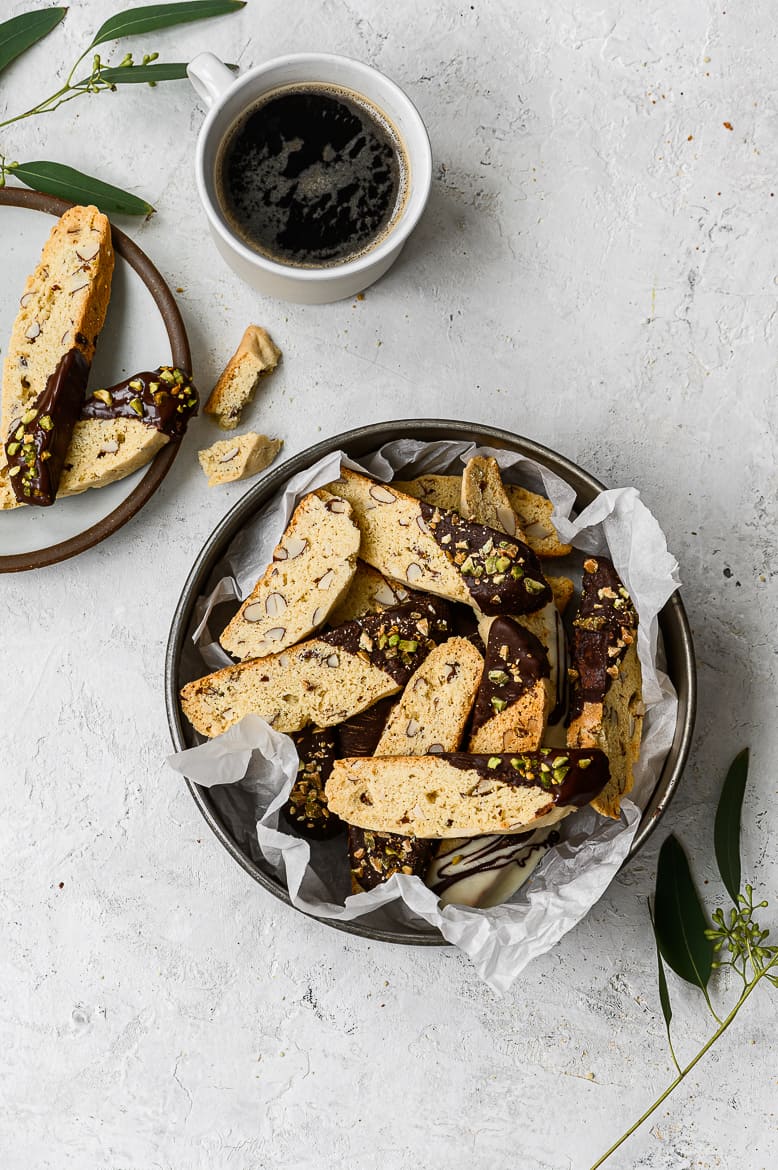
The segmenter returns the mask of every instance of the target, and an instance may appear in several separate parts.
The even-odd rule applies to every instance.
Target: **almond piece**
[[[293,535],[287,540],[283,546],[286,551],[286,555],[288,559],[295,559],[304,552],[308,545],[308,541],[303,538]]]
[[[326,590],[330,588],[333,582],[335,575],[334,570],[330,569],[320,578],[317,584],[317,588],[320,590]]]
[[[535,522],[525,529],[525,535],[531,539],[542,540],[554,535],[554,531],[541,522]]]
[[[243,612],[243,620],[250,622],[254,622],[262,620],[265,615],[263,605],[258,602],[254,602],[246,607]]]
[[[239,447],[235,447],[230,449],[219,457],[219,463],[225,463],[231,461],[239,452]]]
[[[91,261],[98,253],[100,249],[99,243],[95,241],[89,241],[80,245],[76,249],[76,255],[82,260],[86,262]]]
[[[410,718],[407,724],[405,733],[407,737],[415,737],[418,733],[420,729],[420,725],[416,719]]]
[[[326,607],[320,606],[315,609],[312,616],[312,625],[315,627],[319,626],[323,621],[326,616]]]
[[[421,579],[423,575],[423,571],[420,565],[414,562],[411,562],[406,571],[406,578],[409,583],[413,583]]]
[[[265,605],[266,612],[269,617],[279,617],[287,607],[287,602],[281,593],[270,593],[266,600]]]
[[[514,536],[516,532],[516,517],[513,509],[504,504],[497,507],[497,515],[499,523],[503,530],[509,535]]]
[[[286,632],[285,627],[275,627],[265,632],[265,636],[267,640],[280,640],[285,636]]]
[[[326,660],[326,666],[333,668],[337,668],[339,665],[339,657],[336,653],[332,653]]]
[[[28,327],[25,333],[25,337],[28,339],[33,340],[38,337],[41,331],[40,325],[37,321],[33,321]]]
[[[70,274],[66,281],[65,285],[67,292],[72,295],[88,286],[90,282],[88,275],[80,271]]]
[[[348,509],[348,502],[342,499],[337,497],[326,502],[326,507],[331,513],[344,514]]]
[[[368,490],[371,497],[380,503],[387,504],[393,504],[397,498],[392,492],[380,485],[374,485]]]

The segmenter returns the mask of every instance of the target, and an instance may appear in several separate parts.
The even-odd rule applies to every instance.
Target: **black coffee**
[[[378,243],[400,213],[404,201],[408,169],[404,151],[392,126],[372,105],[352,92],[332,86],[310,84],[284,88],[263,97],[228,132],[216,163],[216,187],[221,208],[230,225],[251,248],[281,263],[304,267],[324,267],[357,257]]]

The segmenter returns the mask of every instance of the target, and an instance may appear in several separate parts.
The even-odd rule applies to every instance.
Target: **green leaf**
[[[99,71],[99,79],[111,85],[139,83],[160,82],[187,79],[187,62],[174,62],[169,63],[103,68]],[[82,85],[91,79],[85,78],[77,85]]]
[[[102,212],[145,216],[153,213],[154,209],[150,204],[136,196],[62,164],[44,161],[7,165],[8,171],[27,186],[35,190],[77,203],[94,203]]]
[[[713,956],[713,943],[705,935],[708,924],[696,891],[685,852],[675,836],[670,835],[660,849],[654,904],[655,914],[655,927],[661,955],[670,967],[684,980],[705,990],[711,975]]]
[[[108,41],[130,36],[135,36],[181,24],[231,13],[245,6],[245,0],[185,0],[185,2],[160,4],[133,8],[114,15],[101,26],[92,41],[90,48]]]
[[[738,754],[730,767],[723,786],[717,809],[714,830],[714,843],[716,859],[723,883],[736,906],[741,882],[740,834],[742,804],[747,780],[749,756],[748,748]]]
[[[0,72],[25,51],[44,37],[61,22],[68,9],[64,7],[55,7],[20,14],[0,24]]]
[[[672,1018],[672,1009],[669,996],[669,991],[657,934],[656,926],[649,901],[649,913],[651,920],[656,946],[656,952],[658,968],[658,982],[660,1003],[666,1026],[669,1039],[669,1031]]]

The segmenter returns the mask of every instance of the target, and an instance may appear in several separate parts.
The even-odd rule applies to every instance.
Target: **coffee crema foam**
[[[323,83],[297,83],[268,92],[247,109],[227,132],[218,153],[215,170],[217,199],[228,226],[249,248],[278,263],[303,268],[325,268],[360,258],[380,244],[393,229],[404,209],[409,189],[409,164],[400,135],[387,117],[367,99],[351,90]]]

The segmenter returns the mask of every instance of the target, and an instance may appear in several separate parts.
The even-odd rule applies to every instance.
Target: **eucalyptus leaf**
[[[155,210],[150,204],[136,196],[62,164],[46,161],[36,161],[10,165],[6,168],[11,174],[32,189],[80,204],[93,203],[103,212],[143,216],[152,214]]]
[[[738,754],[730,767],[723,786],[717,809],[714,830],[714,845],[717,864],[724,884],[733,901],[737,907],[741,880],[740,837],[741,813],[748,773],[749,753],[747,748]]]
[[[187,62],[173,62],[169,63],[100,68],[99,79],[111,85],[158,82],[187,79]],[[82,85],[91,79],[85,78],[77,84]]]
[[[698,898],[685,852],[675,836],[671,835],[663,844],[659,856],[654,904],[656,933],[661,955],[670,967],[684,980],[705,990],[710,978],[713,959],[713,943],[705,935],[709,925]]]
[[[649,901],[649,910],[656,946],[656,953],[658,969],[658,983],[660,1003],[669,1038],[669,1031],[672,1018],[672,1010],[666,976],[654,919]]]
[[[41,10],[22,13],[0,24],[0,72],[25,51],[44,37],[61,22],[68,9],[64,7],[54,7]]]
[[[181,24],[232,13],[245,6],[245,0],[184,0],[184,2],[152,5],[133,8],[116,14],[103,23],[90,44],[90,49],[105,42],[129,36],[135,36]]]

